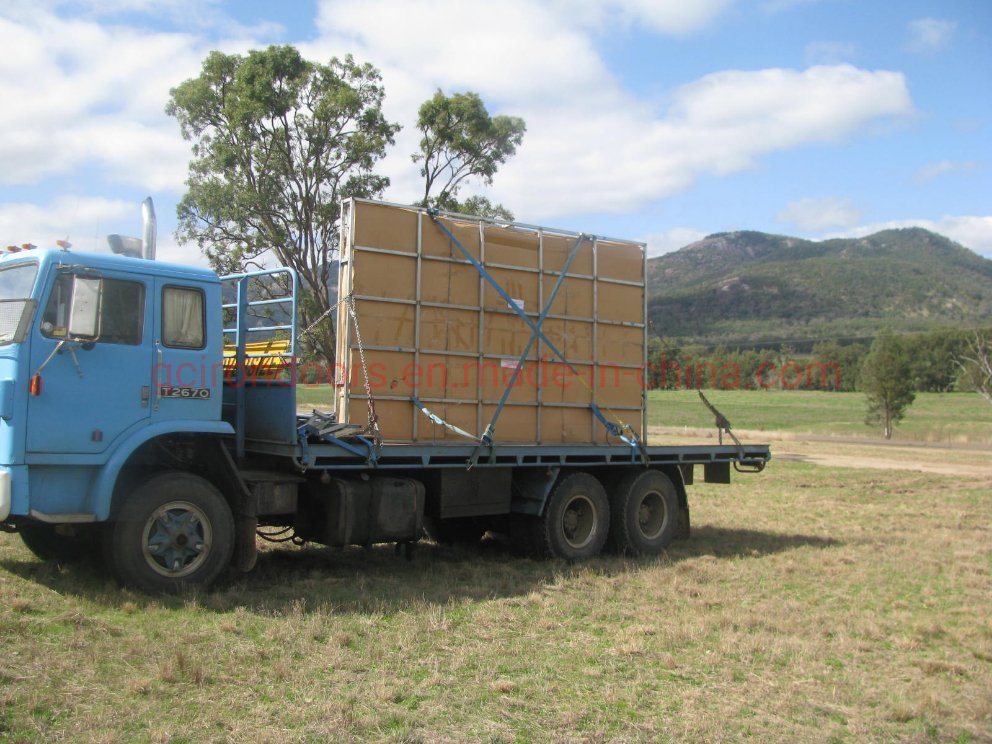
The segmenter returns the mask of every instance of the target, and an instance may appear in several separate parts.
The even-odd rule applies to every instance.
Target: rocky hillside
[[[904,332],[987,323],[992,319],[992,262],[942,236],[920,228],[886,230],[860,239],[833,239],[819,242],[749,231],[714,234],[674,252],[648,261],[649,313],[652,334],[682,341],[732,344],[776,340],[870,336],[883,326]]]

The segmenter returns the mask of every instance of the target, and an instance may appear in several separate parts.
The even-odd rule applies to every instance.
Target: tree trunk
[[[884,435],[886,440],[890,440],[892,436],[892,415],[890,411],[886,409],[884,416]]]

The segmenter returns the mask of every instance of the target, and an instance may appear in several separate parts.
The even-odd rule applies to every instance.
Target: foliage
[[[458,202],[458,191],[468,178],[476,177],[489,184],[500,166],[515,153],[523,138],[526,127],[523,119],[504,115],[491,116],[480,97],[474,92],[458,93],[447,96],[440,89],[420,106],[417,125],[422,134],[418,152],[412,155],[414,162],[420,163],[420,173],[424,180],[424,191],[421,205],[452,211],[502,219],[512,219],[512,214],[502,206],[493,204],[483,197],[474,197],[462,202]]]
[[[179,242],[196,242],[217,272],[232,273],[259,266],[269,254],[298,271],[302,284],[300,316],[305,328],[330,312],[329,273],[336,247],[340,199],[349,196],[379,196],[390,180],[373,172],[399,128],[385,119],[381,107],[384,94],[378,71],[371,65],[358,63],[350,56],[320,64],[305,60],[293,46],[272,46],[243,56],[212,51],[205,60],[200,74],[174,88],[166,111],[178,120],[183,137],[194,144],[186,193],[178,204]],[[315,348],[327,361],[333,359],[334,339],[330,319],[323,320],[313,333]]]
[[[890,440],[894,424],[901,420],[915,398],[911,366],[905,346],[900,339],[886,332],[877,337],[863,363],[860,378],[860,385],[867,398],[867,408],[866,423],[882,424],[885,438]]]
[[[960,352],[956,361],[963,374],[967,384],[987,401],[992,404],[992,331],[977,331],[968,339],[965,349]]]
[[[836,341],[823,341],[815,344],[812,348],[812,355],[815,362],[828,367],[835,365],[839,373],[840,383],[836,384],[837,377],[833,375],[827,375],[827,385],[820,389],[826,389],[851,392],[857,390],[858,378],[863,360],[868,351],[868,347],[862,343],[842,344]]]

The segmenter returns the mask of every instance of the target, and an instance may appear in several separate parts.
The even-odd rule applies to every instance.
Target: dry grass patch
[[[472,550],[423,546],[412,563],[394,557],[391,549],[266,551],[256,572],[198,597],[158,601],[117,589],[89,567],[45,565],[32,558],[13,535],[0,538],[0,697],[2,734],[14,740],[245,741],[295,740],[516,741],[570,740],[881,739],[988,741],[992,735],[992,500],[983,484],[921,473],[842,470],[775,461],[766,473],[728,486],[692,488],[694,536],[655,560],[604,558],[579,566],[517,558],[492,541]]]

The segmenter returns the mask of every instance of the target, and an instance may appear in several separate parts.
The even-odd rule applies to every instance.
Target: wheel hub
[[[148,565],[159,574],[173,578],[178,578],[194,573],[206,560],[210,551],[211,531],[209,521],[199,508],[188,502],[171,502],[157,509],[146,522],[142,544],[143,554]]]
[[[666,525],[668,515],[664,499],[658,492],[652,491],[643,496],[637,510],[638,528],[645,539],[655,539],[663,532]]]
[[[598,518],[595,507],[588,497],[584,495],[577,495],[566,505],[561,518],[562,532],[565,540],[573,549],[582,549],[594,539],[598,526]]]

